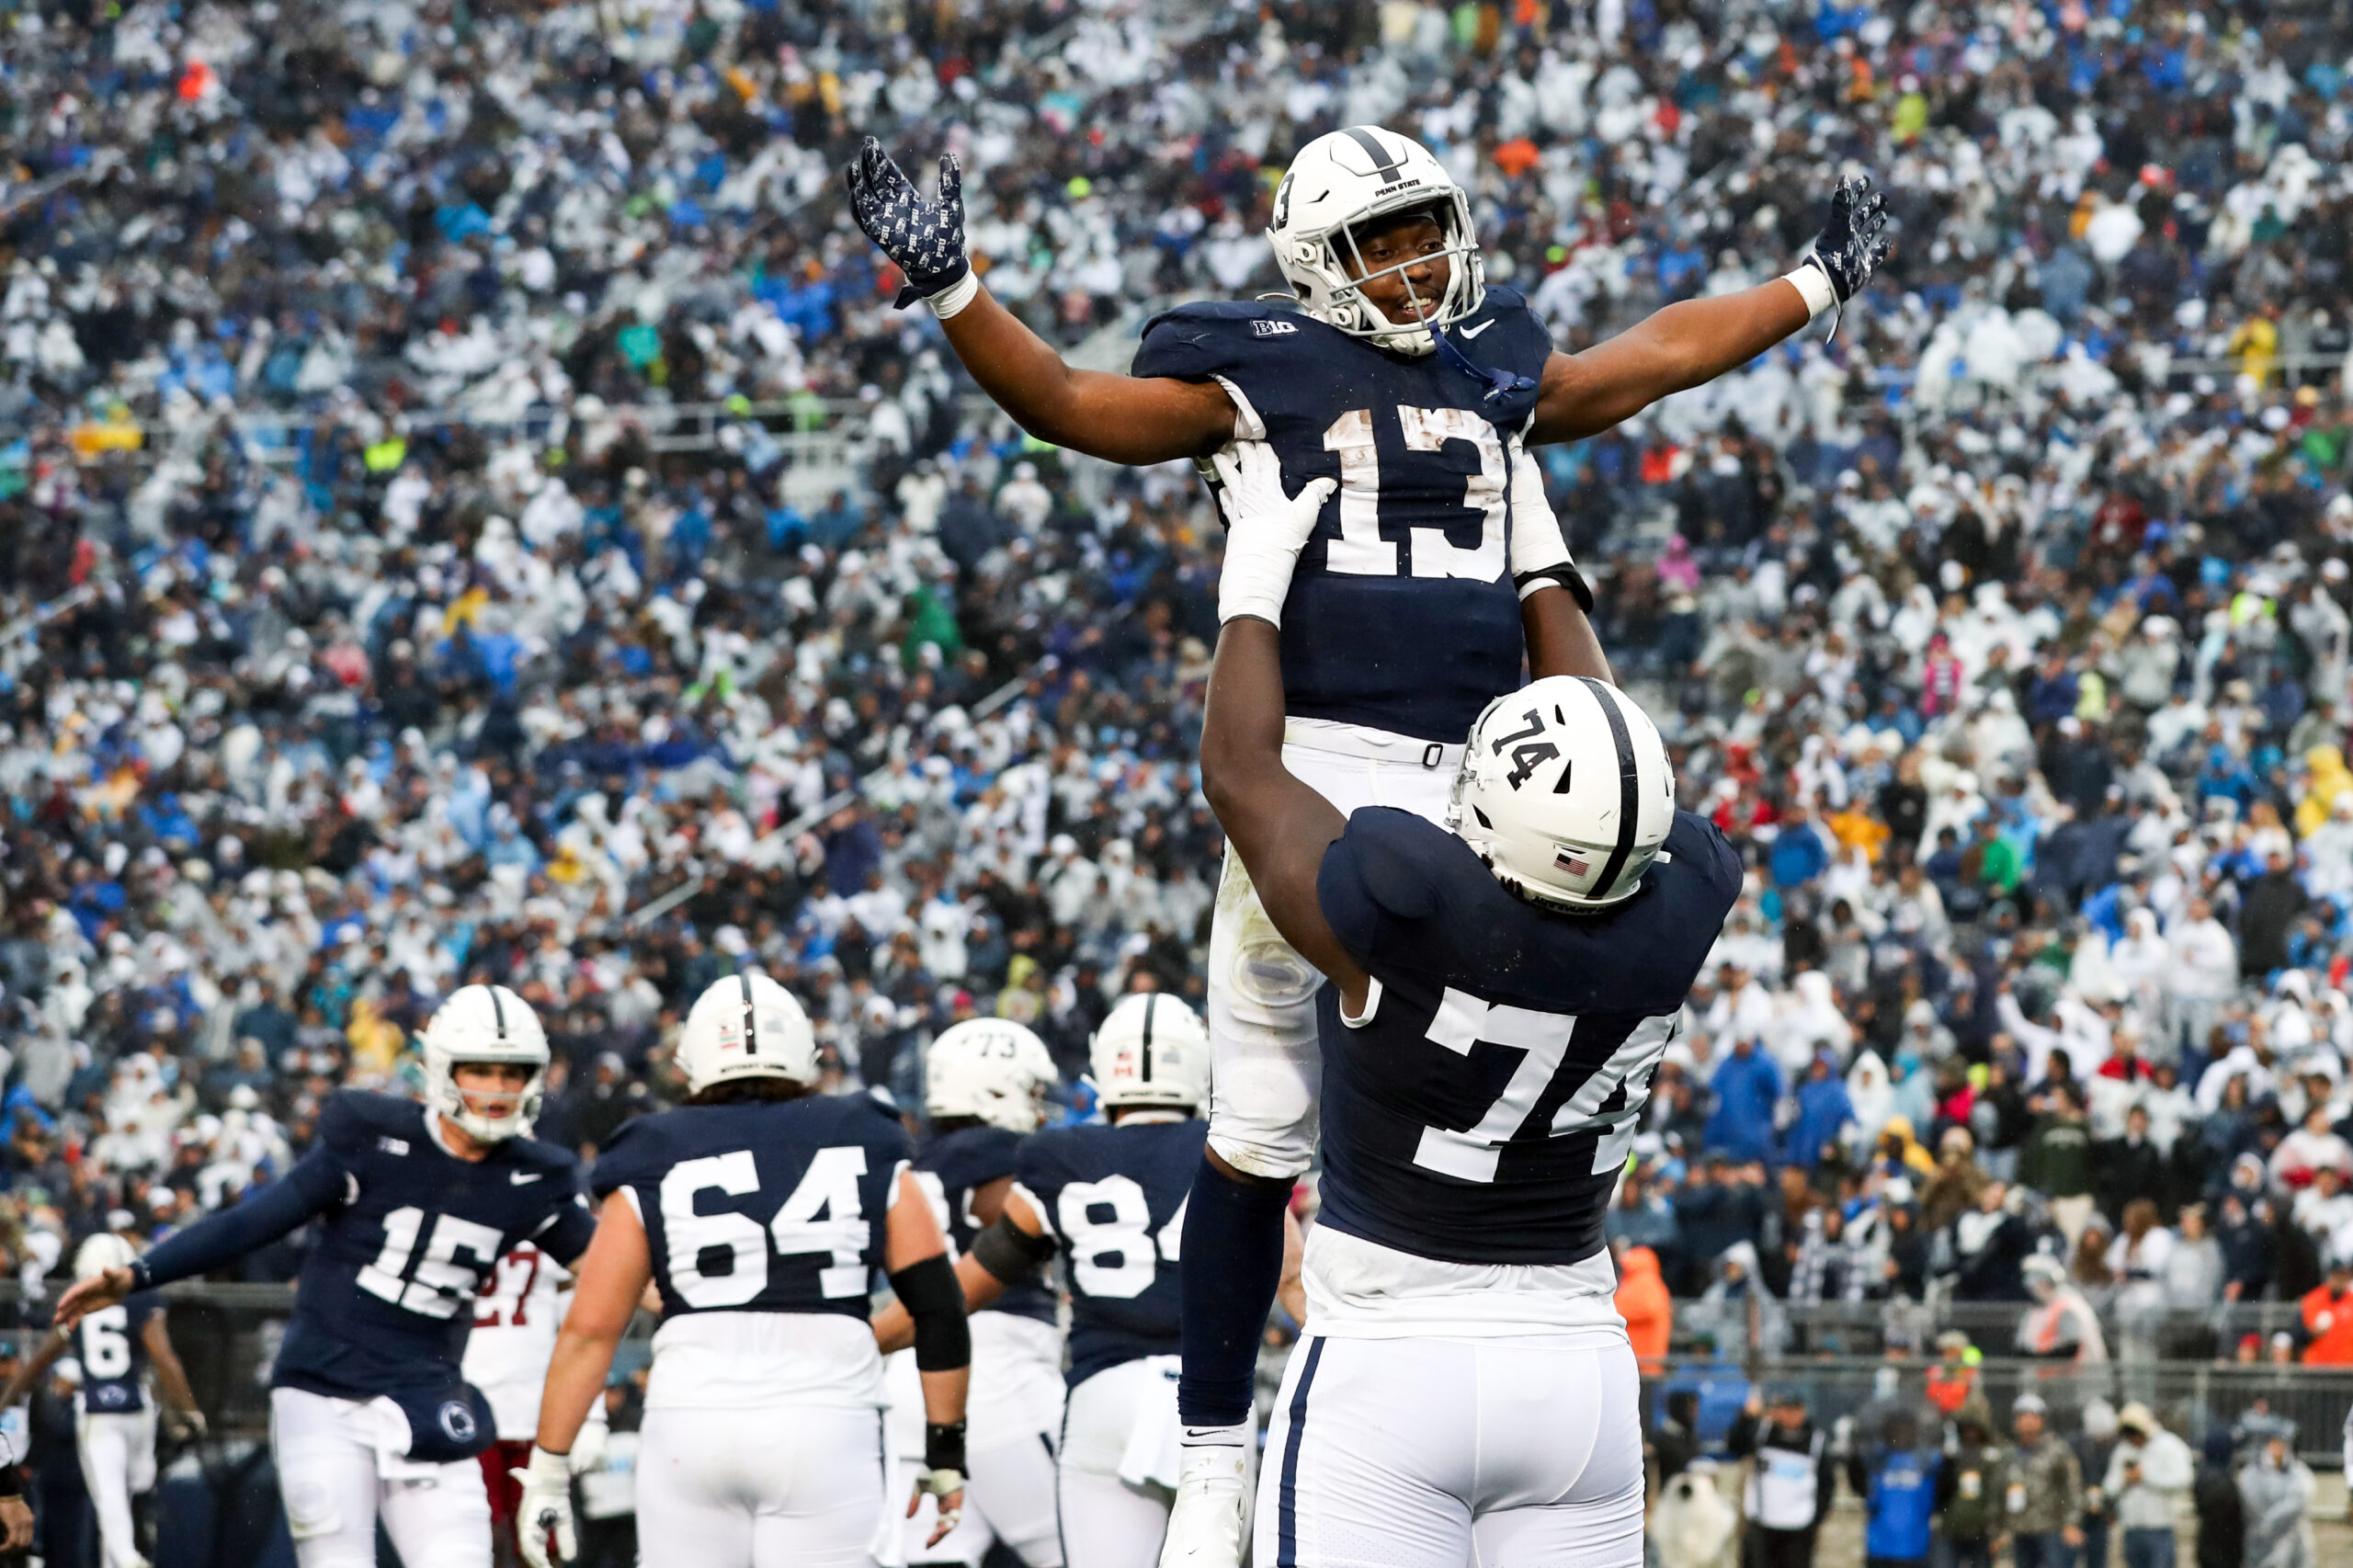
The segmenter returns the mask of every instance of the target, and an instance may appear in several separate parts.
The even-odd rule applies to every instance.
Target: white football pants
[[[1588,1336],[1371,1340],[1307,1336],[1293,1349],[1268,1434],[1256,1509],[1254,1562],[1263,1568],[1640,1568],[1643,1561],[1643,1471],[1636,1360],[1623,1339]]]
[[[279,1387],[271,1393],[271,1437],[279,1485],[301,1568],[375,1568],[377,1523],[380,1516],[405,1568],[491,1568],[490,1511],[481,1467],[474,1459],[443,1464],[421,1464],[382,1452],[388,1434],[381,1411],[365,1403]]]
[[[142,1561],[136,1543],[131,1505],[134,1496],[151,1491],[156,1483],[155,1460],[156,1413],[152,1404],[137,1412],[80,1413],[77,1418],[78,1457],[98,1524],[103,1568],[135,1568]]]
[[[1071,1390],[1066,1404],[1059,1475],[1061,1529],[1065,1568],[1155,1568],[1172,1506],[1179,1433],[1175,1408],[1176,1357],[1157,1357],[1122,1363],[1097,1373]]]
[[[655,1408],[644,1415],[637,1469],[636,1509],[641,1568],[869,1568],[883,1510],[884,1459],[881,1412],[868,1407],[789,1406],[771,1408]]]
[[[1320,1074],[1314,997],[1324,977],[1286,942],[1267,915],[1238,857],[1228,849],[1216,900],[1208,962],[1206,1020],[1212,1049],[1214,1089],[1209,1145],[1238,1171],[1259,1176],[1295,1176],[1308,1169],[1317,1140]],[[1346,814],[1367,806],[1393,806],[1440,823],[1463,749],[1357,726],[1295,719],[1286,721],[1285,767]]]

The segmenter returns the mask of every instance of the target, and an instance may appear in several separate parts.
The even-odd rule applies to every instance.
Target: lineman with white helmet
[[[1636,1364],[1620,1315],[1602,1221],[1656,1066],[1743,880],[1738,854],[1706,819],[1676,810],[1671,761],[1650,719],[1616,687],[1595,677],[1547,676],[1490,702],[1469,727],[1442,826],[1413,812],[1372,805],[1346,815],[1291,768],[1284,742],[1283,651],[1276,626],[1253,612],[1227,619],[1216,654],[1200,755],[1205,792],[1277,929],[1331,983],[1317,997],[1324,1166],[1319,1222],[1306,1247],[1307,1327],[1279,1394],[1256,1511],[1256,1560],[1303,1568],[1381,1562],[1404,1568],[1454,1568],[1467,1561],[1637,1568],[1643,1560],[1643,1487]],[[1240,527],[1296,540],[1313,527],[1313,496],[1285,500],[1277,454],[1255,442],[1219,460],[1238,490],[1273,490]],[[1173,1531],[1171,1561],[1211,1561],[1223,1543],[1205,1531],[1180,1552]]]
[[[938,1502],[937,1533],[953,1528],[962,1494],[965,1392],[971,1351],[962,1302],[936,1219],[910,1169],[907,1138],[894,1115],[871,1096],[818,1096],[818,1048],[802,1006],[776,981],[747,971],[716,980],[690,1008],[676,1051],[689,1093],[682,1108],[628,1122],[601,1152],[592,1183],[601,1205],[597,1244],[584,1261],[542,1392],[537,1445],[523,1480],[523,1549],[533,1568],[547,1568],[550,1535],[564,1558],[576,1552],[566,1457],[604,1386],[615,1349],[650,1281],[663,1303],[641,1435],[636,1506],[642,1563],[660,1568],[862,1568],[885,1517],[914,1510],[908,1494],[886,1495],[882,1443],[883,1366],[867,1320],[870,1276],[881,1267],[910,1311],[927,1423],[926,1463],[915,1489]]]
[[[1073,1125],[1036,1132],[1023,1140],[997,1215],[977,1233],[957,1270],[969,1303],[979,1310],[1036,1285],[1044,1264],[1062,1256],[1072,1302],[1067,1407],[1059,1458],[1059,1512],[1066,1568],[1147,1568],[1159,1555],[1179,1462],[1173,1382],[1179,1347],[1182,1216],[1208,1130],[1199,1116],[1209,1098],[1211,1068],[1206,1032],[1195,1011],[1175,997],[1146,991],[1126,996],[1108,1015],[1090,1045],[1091,1075],[1108,1125]],[[888,1313],[876,1326],[888,1344],[898,1325]]]
[[[460,1364],[483,1278],[502,1255],[527,1239],[567,1265],[585,1251],[595,1226],[578,1194],[578,1165],[572,1153],[527,1136],[550,1061],[547,1040],[529,1005],[506,986],[470,984],[450,995],[423,1034],[428,1105],[348,1089],[325,1102],[315,1147],[279,1179],[160,1244],[142,1260],[110,1265],[71,1289],[59,1306],[60,1324],[77,1324],[140,1290],[210,1272],[318,1217],[322,1228],[301,1270],[297,1304],[273,1372],[271,1442],[301,1568],[370,1568],[379,1520],[411,1568],[490,1568],[490,1514],[478,1456],[495,1437],[489,1403],[462,1378]]]
[[[17,1406],[70,1350],[79,1372],[75,1402],[77,1454],[99,1528],[101,1568],[146,1568],[133,1500],[152,1491],[156,1482],[155,1447],[157,1413],[145,1383],[150,1369],[182,1432],[201,1435],[206,1425],[166,1331],[163,1300],[153,1292],[136,1292],[125,1301],[87,1313],[69,1327],[55,1328],[0,1392],[0,1410]],[[74,1256],[74,1278],[85,1281],[135,1264],[138,1253],[128,1238],[111,1231],[87,1236]],[[131,1216],[118,1212],[114,1220],[128,1225]]]
[[[967,1444],[970,1483],[960,1525],[934,1545],[928,1505],[905,1524],[905,1559],[910,1564],[959,1563],[976,1568],[995,1542],[1006,1544],[1030,1568],[1060,1568],[1063,1559],[1057,1514],[1054,1458],[1063,1415],[1063,1341],[1054,1293],[1033,1278],[1004,1291],[972,1314],[972,1364]],[[968,1255],[982,1231],[999,1219],[1012,1186],[1020,1141],[1040,1126],[1058,1072],[1045,1044],[1029,1028],[1009,1019],[974,1018],[952,1026],[932,1041],[925,1059],[925,1106],[932,1134],[914,1161],[915,1175],[956,1256]],[[893,1448],[903,1459],[919,1456],[922,1426],[911,1357],[891,1354]],[[892,1307],[876,1327],[889,1353],[908,1342],[914,1325],[903,1307]]]
[[[1290,299],[1187,304],[1148,322],[1130,377],[1073,369],[992,297],[969,263],[961,176],[947,157],[937,198],[926,198],[870,139],[847,175],[852,215],[904,275],[901,304],[925,300],[973,378],[1026,431],[1100,459],[1139,464],[1209,457],[1238,441],[1265,440],[1312,504],[1307,532],[1282,545],[1247,526],[1256,503],[1211,480],[1230,528],[1220,616],[1252,615],[1281,626],[1288,766],[1343,812],[1384,804],[1439,820],[1472,720],[1521,675],[1610,676],[1586,614],[1592,595],[1574,565],[1531,449],[1597,435],[1661,399],[1733,370],[1846,302],[1865,287],[1886,250],[1884,202],[1859,178],[1826,190],[1827,225],[1786,277],[1733,293],[1677,302],[1584,355],[1563,355],[1517,290],[1488,281],[1467,194],[1431,152],[1398,131],[1365,124],[1332,131],[1302,147],[1271,198],[1267,235]],[[1279,1215],[1317,1143],[1319,1069],[1313,998],[1324,979],[1269,922],[1240,862],[1229,855],[1210,945],[1206,1016],[1219,1082],[1209,1153],[1188,1218],[1202,1264],[1190,1277],[1182,1397],[1188,1435],[1213,1448],[1250,1448],[1251,1365],[1279,1272]],[[1221,1543],[1188,1541],[1200,1568],[1234,1568],[1239,1522],[1228,1522]]]

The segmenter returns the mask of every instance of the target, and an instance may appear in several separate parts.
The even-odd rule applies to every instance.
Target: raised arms
[[[1074,369],[1017,318],[993,299],[972,271],[966,251],[960,169],[953,155],[942,156],[938,195],[926,200],[876,141],[870,138],[846,174],[851,211],[863,231],[907,276],[899,304],[924,299],[938,315],[950,345],[983,392],[1031,436],[1110,461],[1140,465],[1203,455],[1233,437],[1234,409],[1218,385]]]

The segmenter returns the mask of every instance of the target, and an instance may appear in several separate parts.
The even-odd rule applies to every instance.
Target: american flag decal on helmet
[[[1563,870],[1573,876],[1582,877],[1589,873],[1590,867],[1588,862],[1566,851],[1556,853],[1556,869]]]

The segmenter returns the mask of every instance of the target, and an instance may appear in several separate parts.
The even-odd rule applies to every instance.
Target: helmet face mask
[[[542,1028],[529,1006],[507,987],[478,984],[460,988],[430,1019],[423,1037],[427,1104],[475,1140],[492,1143],[528,1133],[542,1104],[550,1051]],[[487,1065],[518,1066],[526,1070],[526,1083],[514,1090],[461,1086],[457,1078],[461,1067]]]
[[[1278,189],[1268,237],[1279,267],[1309,315],[1386,350],[1419,357],[1436,350],[1436,333],[1480,310],[1484,299],[1484,275],[1467,195],[1428,150],[1409,139],[1378,127],[1353,127],[1320,137],[1300,152]],[[1359,237],[1387,219],[1427,211],[1444,234],[1442,248],[1375,267],[1366,261]],[[1365,285],[1443,260],[1449,275],[1436,304],[1425,306],[1418,290],[1407,290],[1413,311],[1403,322],[1387,313],[1365,293]]]

